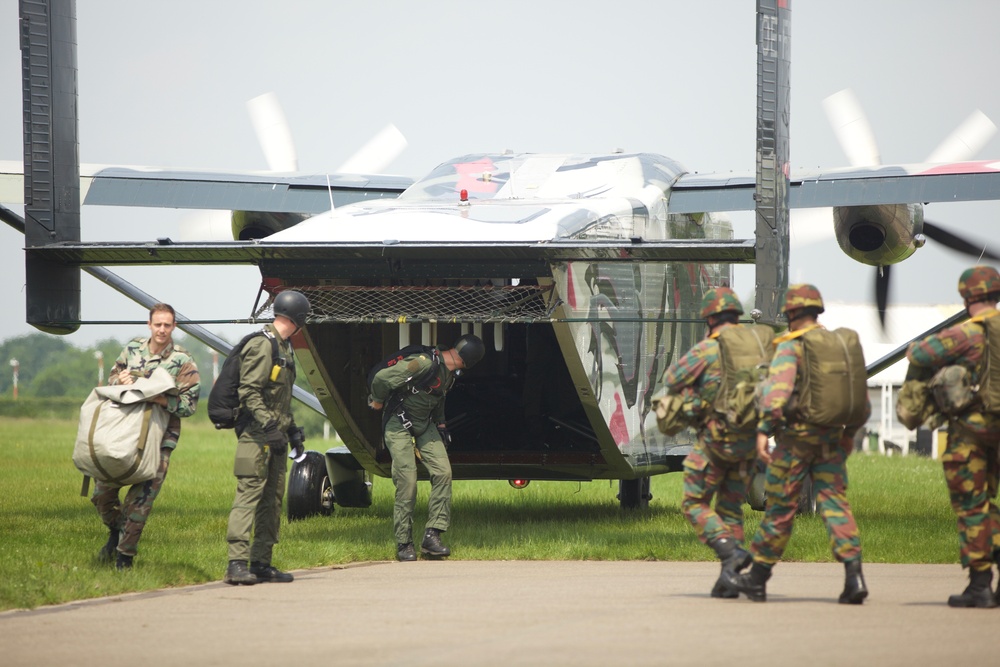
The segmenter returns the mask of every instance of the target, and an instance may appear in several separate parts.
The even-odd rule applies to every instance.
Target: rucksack
[[[803,345],[804,357],[801,373],[791,400],[791,412],[797,420],[820,426],[855,426],[863,423],[867,397],[867,375],[863,353],[857,333],[850,329],[842,328],[831,331],[817,326],[800,334]]]
[[[241,353],[248,341],[260,335],[267,336],[271,343],[272,353],[272,362],[275,366],[280,364],[280,359],[277,339],[266,329],[248,334],[235,345],[224,362],[212,387],[208,400],[208,413],[210,420],[217,429],[228,429],[235,428],[240,418],[239,410],[240,402],[238,391],[241,371]]]
[[[423,353],[429,355],[432,360],[431,366],[418,376],[407,378],[406,383],[407,387],[420,391],[426,391],[430,389],[438,375],[440,363],[440,355],[437,348],[418,344],[411,344],[384,358],[373,366],[370,370],[367,377],[367,384],[370,394],[374,377],[382,370],[396,365],[411,355]]]
[[[983,412],[1000,416],[1000,317],[995,317],[997,313],[992,312],[984,316],[979,316],[969,319],[970,322],[981,322],[984,328],[984,338],[986,345],[986,349],[980,364],[979,383],[976,393],[982,404]]]
[[[716,338],[719,345],[719,354],[722,367],[721,383],[713,408],[733,431],[751,430],[757,422],[756,393],[759,383],[767,376],[771,359],[774,353],[774,332],[770,327],[759,324],[724,327]]]

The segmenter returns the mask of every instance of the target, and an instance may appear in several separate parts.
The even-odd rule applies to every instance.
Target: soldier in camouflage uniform
[[[953,607],[993,608],[1000,604],[1000,585],[995,596],[991,590],[993,562],[1000,563],[1000,512],[995,501],[1000,473],[998,446],[1000,442],[1000,417],[976,410],[975,403],[967,412],[950,418],[945,452],[941,458],[952,506],[957,518],[962,568],[969,568],[970,584],[961,594],[949,596],[948,604]],[[997,302],[1000,297],[1000,275],[990,266],[975,266],[963,272],[957,287],[971,319],[912,344],[906,354],[911,365],[935,369],[950,365],[962,365],[968,370],[971,386],[980,383],[986,343],[983,320],[998,315]]]
[[[744,539],[742,506],[756,454],[753,428],[745,432],[730,432],[724,420],[711,407],[716,399],[722,379],[722,369],[717,338],[724,328],[741,326],[737,320],[744,311],[736,294],[726,286],[706,291],[702,300],[700,316],[705,319],[709,329],[707,336],[671,365],[665,372],[664,381],[669,393],[688,395],[697,413],[689,415],[698,427],[698,441],[684,462],[682,510],[702,542],[714,549],[722,564],[722,573],[711,592],[712,597],[736,598],[739,594],[725,585],[726,573],[735,574],[748,565],[753,557],[741,547]],[[715,508],[711,504],[714,496]]]
[[[114,562],[118,570],[126,570],[132,567],[139,540],[153,505],[167,474],[170,457],[179,439],[182,418],[192,415],[196,409],[200,388],[200,379],[196,365],[189,352],[173,343],[172,334],[176,326],[175,313],[171,306],[161,303],[151,307],[148,324],[151,334],[149,338],[136,338],[126,345],[109,374],[109,384],[132,384],[137,377],[148,378],[156,368],[162,368],[172,375],[179,390],[177,395],[161,395],[151,400],[167,409],[169,420],[160,445],[160,463],[154,479],[130,486],[123,501],[119,497],[121,486],[95,480],[95,489],[91,500],[109,531],[109,538],[97,556],[103,562]]]
[[[266,327],[265,335],[252,337],[241,350],[240,379],[239,383],[240,413],[236,426],[238,438],[233,472],[237,479],[237,486],[227,526],[228,564],[223,582],[233,585],[251,585],[261,582],[292,582],[294,577],[272,565],[273,546],[279,542],[280,517],[286,477],[286,453],[289,441],[300,435],[290,410],[296,372],[293,350],[289,340],[306,322],[310,305],[305,295],[293,290],[279,292],[273,303],[274,322]],[[278,341],[278,360],[272,358],[272,340]]]
[[[432,355],[422,352],[404,357],[402,361],[378,371],[372,379],[369,405],[376,410],[386,407],[387,412],[383,428],[384,441],[392,457],[392,477],[396,490],[394,508],[394,532],[398,561],[413,561],[417,560],[412,537],[412,516],[417,494],[416,450],[430,477],[431,488],[428,504],[428,518],[420,552],[426,557],[435,559],[450,556],[450,549],[441,543],[440,536],[450,525],[452,473],[446,448],[447,434],[445,418],[445,397],[459,372],[474,366],[485,354],[484,344],[478,337],[468,334],[460,337],[452,348],[438,348],[439,361],[435,362]],[[427,389],[421,390],[413,385],[418,377]],[[436,378],[425,378],[437,364]]]
[[[848,604],[861,604],[868,594],[861,569],[861,549],[858,529],[846,496],[847,483],[846,460],[853,448],[853,439],[860,426],[822,426],[799,421],[784,412],[801,376],[797,370],[803,363],[803,344],[798,337],[819,325],[816,317],[825,310],[818,288],[807,284],[789,285],[783,310],[789,324],[789,331],[775,339],[776,347],[767,378],[761,386],[756,444],[759,457],[768,463],[765,485],[767,509],[750,546],[754,564],[749,571],[731,579],[732,587],[756,601],[766,601],[766,582],[770,578],[773,565],[779,561],[790,537],[805,477],[811,478],[819,512],[829,534],[834,557],[845,565],[845,587],[837,601]],[[870,404],[866,394],[863,424],[870,414]],[[768,440],[773,435],[777,441],[773,453],[768,451]]]

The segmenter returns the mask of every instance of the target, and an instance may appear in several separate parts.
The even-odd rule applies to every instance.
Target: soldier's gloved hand
[[[265,441],[267,445],[275,455],[283,455],[287,447],[287,435],[278,429],[276,421],[272,420],[264,428]]]
[[[437,429],[444,445],[447,449],[452,443],[452,438],[450,433],[447,428],[446,424],[442,423],[437,425]]]
[[[291,451],[289,454],[290,458],[297,460],[304,454],[304,442],[306,438],[302,427],[295,426],[294,421],[286,433]]]

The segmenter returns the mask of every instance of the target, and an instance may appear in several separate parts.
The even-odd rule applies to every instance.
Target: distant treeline
[[[107,384],[109,372],[126,343],[109,337],[88,348],[81,349],[56,336],[42,333],[35,333],[6,340],[0,344],[0,410],[0,417],[18,417],[76,419],[80,405],[98,383]],[[185,348],[193,355],[201,376],[202,400],[206,400],[213,381],[213,350],[195,338],[177,331],[174,336],[175,343]],[[305,427],[309,436],[321,435],[325,418],[296,402],[293,407],[297,423]],[[14,400],[12,360],[18,361],[18,399]],[[203,402],[192,419],[207,420]],[[311,391],[300,375],[296,383]],[[217,363],[221,365],[224,358],[219,354]]]

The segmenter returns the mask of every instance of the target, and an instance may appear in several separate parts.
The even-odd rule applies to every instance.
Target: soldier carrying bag
[[[863,423],[867,397],[867,376],[862,348],[857,333],[851,329],[841,328],[831,331],[818,326],[795,332],[791,337],[801,337],[804,352],[801,373],[801,381],[796,381],[796,388],[790,400],[788,412],[797,420],[820,426],[856,426]]]
[[[144,482],[155,478],[159,465],[159,450],[169,419],[169,413],[161,406],[149,400],[161,394],[177,394],[174,378],[165,369],[156,368],[149,378],[137,378],[132,385],[113,385],[94,388],[82,406],[72,462],[85,475],[80,495],[87,496],[90,478],[123,486]]]

